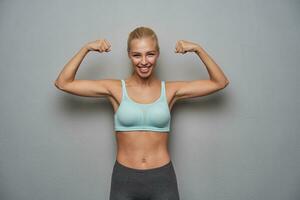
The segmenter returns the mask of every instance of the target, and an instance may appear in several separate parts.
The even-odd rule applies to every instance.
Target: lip
[[[138,65],[138,68],[151,68],[151,66],[148,67],[146,66],[139,67]]]
[[[138,67],[140,72],[143,73],[149,73],[150,72],[152,67]],[[143,69],[141,68],[147,68],[147,71],[149,72],[144,72],[140,71]]]

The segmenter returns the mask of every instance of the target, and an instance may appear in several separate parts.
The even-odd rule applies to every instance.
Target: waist
[[[167,145],[168,135],[166,134],[151,133],[135,132],[129,133],[121,133],[117,134],[117,147],[118,145],[117,154],[117,161],[125,166],[132,168],[139,169],[145,169],[158,167],[163,165],[169,162],[170,158]]]
[[[161,174],[162,176],[170,172],[170,170],[174,170],[173,167],[172,161],[171,160],[164,164],[158,165],[155,167],[141,168],[137,168],[129,167],[121,163],[117,160],[116,159],[114,166],[114,168],[118,168],[118,170],[121,170],[126,173],[135,173],[133,174],[139,173],[148,174],[151,176],[150,179],[153,179],[153,175],[156,174]],[[143,179],[145,178],[144,176]]]
[[[161,153],[160,155],[150,154],[132,155],[124,154],[121,152],[119,152],[118,151],[116,160],[121,164],[129,168],[138,169],[148,169],[160,167],[170,162],[171,160],[169,155],[168,152]]]

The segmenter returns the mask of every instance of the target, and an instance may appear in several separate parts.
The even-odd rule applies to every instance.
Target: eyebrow
[[[154,50],[146,52],[147,53],[155,52],[157,51]],[[139,52],[130,52],[133,53],[141,53]]]

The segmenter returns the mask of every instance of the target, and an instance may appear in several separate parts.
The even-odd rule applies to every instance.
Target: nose
[[[146,56],[143,56],[142,59],[141,63],[144,64],[148,63],[147,62]]]

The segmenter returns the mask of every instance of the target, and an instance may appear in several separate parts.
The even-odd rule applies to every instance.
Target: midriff
[[[118,132],[117,130],[116,134],[117,144],[117,161],[127,167],[137,169],[147,169],[156,168],[162,166],[166,164],[170,161],[170,157],[168,151],[168,133],[164,132],[140,131]]]

